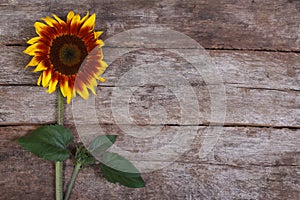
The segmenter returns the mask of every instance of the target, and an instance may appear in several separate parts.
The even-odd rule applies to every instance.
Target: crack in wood
[[[245,87],[237,86],[237,88],[247,89],[254,90],[264,90],[277,91],[286,92],[291,91],[296,92],[300,92],[300,89],[289,89],[291,88],[285,89],[270,88],[260,87]],[[237,83],[234,83],[234,85],[237,85]]]

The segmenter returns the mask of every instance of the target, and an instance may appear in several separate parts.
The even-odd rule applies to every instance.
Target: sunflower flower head
[[[25,53],[33,57],[26,67],[35,67],[34,72],[41,72],[37,82],[38,85],[41,85],[46,88],[48,93],[52,93],[59,87],[63,96],[67,98],[67,103],[70,103],[71,99],[78,94],[85,100],[89,97],[89,90],[95,94],[95,88],[97,85],[97,80],[104,81],[106,80],[100,76],[105,70],[107,65],[103,60],[102,46],[104,46],[104,42],[98,38],[102,33],[101,31],[97,32],[94,31],[96,15],[87,13],[83,18],[72,11],[68,13],[66,21],[64,21],[54,14],[52,18],[48,16],[41,19],[44,22],[35,22],[34,25],[38,36],[30,39],[26,42],[31,45],[23,51]]]

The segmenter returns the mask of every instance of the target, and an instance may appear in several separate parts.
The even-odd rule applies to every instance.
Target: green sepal
[[[89,165],[91,165],[97,162],[97,161],[85,147],[80,145],[81,146],[76,146],[76,152],[75,157],[76,163],[80,164],[81,168],[83,168]]]

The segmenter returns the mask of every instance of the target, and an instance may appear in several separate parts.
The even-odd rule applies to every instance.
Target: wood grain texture
[[[93,129],[80,126],[68,126],[79,135],[81,141],[87,144],[93,139],[102,134],[117,134],[118,138],[115,146],[132,153],[123,154],[132,161],[153,161],[146,155],[158,149],[162,149],[167,145],[176,145],[176,138],[181,132],[184,137],[190,138],[190,145],[184,149],[184,153],[166,151],[157,153],[156,158],[160,161],[158,156],[165,157],[161,160],[165,162],[170,162],[173,160],[166,158],[171,154],[176,155],[176,161],[188,163],[201,164],[228,165],[234,167],[267,166],[299,166],[300,162],[300,156],[298,151],[298,147],[300,143],[300,131],[297,129],[292,129],[282,128],[278,129],[270,128],[244,127],[225,127],[217,132],[218,136],[218,141],[215,145],[210,153],[202,158],[199,157],[199,150],[204,144],[205,135],[210,129],[210,127],[204,126],[187,126],[183,127],[173,126],[156,126],[157,130],[155,135],[147,134],[147,129],[150,130],[151,126],[144,128],[145,131],[138,137],[134,137],[131,132],[124,130],[123,126],[113,125],[95,125]],[[144,153],[142,156],[135,154],[137,152]],[[132,125],[127,125],[133,129]]]
[[[63,18],[70,9],[83,14],[89,10],[97,14],[98,18],[96,28],[100,30],[106,30],[106,34],[104,38],[108,38],[122,31],[140,27],[155,26],[168,27],[181,32],[189,36],[194,39],[206,48],[247,49],[279,50],[286,51],[299,51],[299,27],[300,15],[299,13],[300,5],[299,1],[289,0],[254,0],[239,1],[231,0],[222,1],[212,0],[187,0],[183,1],[171,0],[165,0],[161,1],[153,0],[136,3],[136,1],[112,0],[90,1],[92,0],[76,1],[57,1],[55,0],[42,2],[33,0],[24,2],[22,1],[5,1],[0,4],[1,12],[1,22],[0,27],[2,27],[0,41],[5,44],[24,44],[26,40],[36,35],[32,26],[35,20],[47,14],[56,13]],[[10,19],[14,19],[12,23],[8,23]]]
[[[251,124],[271,126],[299,126],[299,97],[298,92],[300,87],[299,55],[294,53],[245,52],[225,51],[210,51],[211,56],[214,60],[223,80],[226,91],[227,105],[227,117],[224,124]],[[202,124],[210,122],[210,102],[209,89],[201,74],[190,64],[182,58],[175,54],[164,50],[145,49],[129,53],[114,61],[105,73],[107,80],[98,90],[100,105],[96,106],[98,110],[103,107],[102,113],[98,116],[101,123],[114,123],[110,106],[111,98],[115,88],[110,86],[117,86],[126,88],[140,86],[134,93],[127,94],[129,99],[138,103],[131,103],[132,112],[135,119],[142,122],[147,116],[142,114],[150,110],[153,104],[157,103],[162,106],[166,106],[171,116],[166,123],[173,124],[179,124],[180,115],[178,101],[174,96],[174,91],[168,91],[167,85],[160,85],[150,80],[148,84],[142,85],[137,81],[118,82],[122,77],[131,70],[138,69],[143,63],[156,64],[175,71],[167,76],[171,79],[178,79],[178,75],[182,76],[176,84],[175,90],[179,90],[179,86],[190,87],[196,92],[202,116],[197,124]],[[50,96],[45,94],[42,88],[28,87],[8,87],[4,85],[34,85],[38,77],[38,73],[32,73],[30,68],[26,70],[21,68],[28,62],[21,53],[22,47],[3,47],[1,53],[3,57],[1,64],[3,71],[0,77],[1,91],[7,95],[2,97],[3,101],[7,99],[23,98],[23,101],[6,101],[2,106],[2,124],[34,123],[53,123],[55,118],[55,95]],[[164,75],[160,74],[160,68],[151,72],[156,80],[165,79]],[[108,64],[113,61],[111,57],[114,48],[109,48],[104,51],[108,52],[107,60]],[[70,110],[67,120],[69,124],[72,119]],[[39,104],[35,99],[44,99]],[[48,106],[41,109],[46,101]],[[34,96],[28,94],[37,91]],[[40,116],[32,119],[34,115]],[[143,78],[143,73],[138,76]],[[184,81],[188,82],[187,86]]]
[[[299,136],[300,132],[287,129],[276,129],[278,130],[255,128],[237,128],[227,127],[212,155],[203,160],[196,159],[194,155],[199,143],[196,139],[191,151],[182,156],[175,162],[161,170],[143,175],[148,187],[141,189],[130,189],[107,183],[101,175],[100,170],[95,167],[90,167],[84,170],[78,177],[72,197],[76,199],[118,199],[122,198],[129,199],[245,199],[297,199],[300,185],[299,180],[299,153],[294,152],[299,145]],[[0,127],[0,134],[0,171],[4,175],[1,182],[2,191],[10,191],[2,194],[1,199],[51,199],[54,191],[48,189],[52,187],[54,168],[50,162],[42,161],[19,147],[14,141],[18,137],[26,134],[38,126],[23,126],[21,127]],[[65,166],[65,176],[68,181],[72,171],[72,162],[68,160]],[[116,130],[110,125],[106,125],[107,130]],[[132,148],[136,148],[136,144],[128,143]],[[269,149],[271,143],[274,148]],[[14,189],[18,184],[18,190]],[[75,127],[70,127],[73,131]]]
[[[219,71],[225,85],[235,85],[239,87],[275,89],[282,90],[300,90],[300,58],[299,54],[293,53],[255,52],[245,51],[208,51],[209,54],[216,67]],[[169,67],[184,76],[191,84],[196,85],[204,82],[199,77],[199,73],[182,57],[166,50],[144,49],[137,50],[126,54],[113,61],[113,55],[117,53],[119,48],[113,48],[105,47],[104,50],[105,59],[108,63],[112,63],[107,70],[104,75],[107,80],[104,85],[114,86],[124,73],[135,67],[137,67],[145,63],[160,63],[166,67]],[[1,69],[0,80],[0,85],[19,85],[23,84],[28,85],[35,85],[39,73],[32,73],[34,68],[30,67],[26,70],[23,67],[27,65],[31,58],[22,53],[25,47],[5,46],[0,46],[0,57],[1,55],[0,65]],[[122,52],[127,50],[121,49]]]
[[[176,161],[186,163],[202,164],[225,165],[233,167],[244,167],[259,166],[263,167],[294,166],[299,167],[300,161],[300,156],[297,150],[300,143],[299,130],[283,128],[281,129],[266,128],[246,127],[224,127],[218,140],[218,142],[214,147],[211,154],[199,159],[199,150],[203,141],[203,135],[208,128],[205,126],[190,126],[186,129],[197,130],[189,148],[184,154],[178,156]],[[74,139],[76,144],[86,137],[95,137],[101,134],[100,127],[105,134],[110,134],[119,135],[115,145],[131,152],[145,152],[150,151],[155,148],[160,148],[168,143],[176,134],[179,129],[176,127],[170,127],[159,126],[164,130],[155,137],[135,138],[124,132],[116,125],[101,125],[91,133],[82,134],[78,134],[78,128],[73,125],[66,125],[70,130],[76,134]],[[26,150],[22,150],[18,144],[14,141],[19,137],[29,133],[40,125],[28,126],[9,126],[0,128],[1,156],[1,162],[13,155],[5,148],[11,148],[16,147],[19,155],[31,155]]]
[[[89,102],[85,103],[74,112],[71,106],[67,106],[66,116],[65,119],[67,124],[73,123],[73,115],[77,116],[77,121],[83,121],[96,110],[96,116],[99,123],[104,123],[114,124],[115,120],[112,112],[127,105],[130,110],[128,117],[133,119],[135,123],[142,125],[145,124],[173,124],[184,125],[180,111],[182,108],[173,92],[164,87],[143,86],[137,89],[135,93],[124,96],[121,104],[112,99],[112,95],[114,88],[108,87],[99,87],[98,91],[98,95],[94,104]],[[297,91],[286,91],[250,89],[226,87],[226,116],[224,124],[231,125],[278,126],[295,127],[299,128],[299,96]],[[55,123],[56,93],[50,94],[45,93],[45,89],[40,87],[24,86],[0,86],[1,95],[1,125],[13,125],[48,123]],[[211,117],[209,94],[206,88],[197,86],[193,88],[197,95],[199,102],[199,109],[200,117],[195,119],[191,116],[191,120],[192,125],[203,124],[207,124],[211,122],[222,123],[224,121],[210,121]],[[149,114],[156,105],[166,108],[167,117],[163,122],[151,121]],[[131,88],[125,87],[120,89],[134,90],[137,88]],[[126,121],[119,121],[120,125],[126,123]],[[195,108],[193,103],[191,103],[191,109]],[[81,110],[85,115],[78,114]],[[114,104],[113,108],[111,105],[112,101]]]
[[[28,133],[43,124],[56,124],[56,94],[47,94],[44,88],[35,86],[38,74],[32,72],[32,68],[22,69],[31,59],[21,52],[26,48],[26,41],[36,35],[33,25],[40,18],[54,13],[63,18],[71,9],[83,15],[88,11],[97,14],[96,30],[105,30],[102,39],[107,41],[104,51],[105,59],[110,65],[104,76],[107,81],[98,85],[96,101],[89,101],[82,103],[83,109],[74,110],[70,104],[66,106],[65,122],[75,135],[75,142],[87,142],[101,133],[119,135],[115,147],[122,147],[125,155],[139,167],[150,167],[153,162],[166,164],[165,168],[142,174],[147,186],[141,189],[131,189],[109,183],[103,177],[99,168],[92,166],[84,169],[77,179],[71,199],[186,199],[253,199],[280,200],[285,199],[298,200],[300,196],[300,81],[300,2],[296,0],[246,0],[242,1],[230,0],[144,0],[139,2],[131,0],[68,0],[64,1],[52,0],[1,0],[0,5],[0,145],[0,199],[54,199],[54,165],[37,158],[19,146],[14,140]],[[112,37],[124,31],[144,27],[158,27],[169,28],[184,34],[197,42],[206,49],[219,73],[217,78],[222,78],[222,84],[218,85],[205,81],[205,73],[199,73],[191,63],[173,52],[179,49],[189,49],[191,53],[194,49],[182,40],[173,39],[171,46],[161,37],[157,37],[155,42],[149,40],[145,46],[138,37],[132,42],[124,41],[116,43],[110,41]],[[211,121],[212,89],[224,86],[226,93],[226,116],[224,121]],[[186,102],[186,110],[191,113],[195,110],[192,100],[197,100],[200,114],[197,118],[193,116],[187,121],[182,120],[180,99],[171,89],[180,90],[185,97],[191,97],[191,90],[197,96]],[[219,129],[217,142],[203,158],[198,152],[206,145],[209,130],[216,127],[215,123],[224,125]],[[174,81],[158,83],[167,77],[158,69],[150,71],[152,78],[144,78],[144,73],[138,72],[138,68],[146,64],[152,67],[156,65],[170,70],[167,78]],[[178,134],[182,134],[182,144],[187,137],[189,144],[183,151],[162,151],[165,146],[180,147],[175,139]],[[69,181],[74,165],[70,159],[65,162],[65,182]],[[112,105],[114,94],[119,89],[129,92],[122,96],[121,101]],[[132,72],[136,72],[136,79],[121,82],[124,77]],[[121,107],[128,104],[128,113],[121,112],[116,115],[113,111]],[[166,120],[157,115],[162,108],[166,113]],[[114,56],[125,51],[132,51],[125,54],[114,60]],[[144,79],[146,84],[139,84],[139,78]],[[155,150],[161,150],[159,154],[149,154]],[[137,135],[127,130],[138,130]],[[78,106],[79,101],[74,101],[73,105]],[[90,117],[95,111],[96,117]],[[124,120],[123,116],[133,121]]]

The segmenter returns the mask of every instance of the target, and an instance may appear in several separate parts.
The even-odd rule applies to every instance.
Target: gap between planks
[[[215,51],[235,51],[258,52],[266,52],[283,53],[294,53],[299,54],[300,52],[300,50],[289,50],[275,49],[277,50],[271,49],[266,49],[240,48],[216,48],[208,47],[210,48],[205,48],[203,49],[210,51],[208,50]],[[19,43],[9,43],[5,44],[0,44],[9,47],[26,47],[30,45]],[[157,49],[197,49],[195,48],[154,48]],[[106,48],[124,48],[124,47],[120,47],[112,46],[105,45]],[[136,47],[126,47],[127,48],[138,48]]]
[[[204,124],[182,124],[184,125],[176,124],[150,124],[146,126],[157,127],[161,127],[159,126],[168,127],[208,127],[212,126],[233,127],[253,128],[259,128],[266,129],[264,128],[281,129],[285,129],[296,130],[300,129],[300,126],[277,126],[265,124],[257,124],[239,123],[235,123],[215,124],[217,123],[211,124],[208,123]],[[48,125],[52,125],[57,124],[54,122],[52,123],[36,123],[10,124],[0,124],[0,128],[3,127],[24,127],[29,126],[27,127],[35,126]],[[114,125],[116,124],[108,123],[101,123],[98,125]],[[140,125],[141,126],[144,124],[134,124],[138,126]],[[66,124],[66,126],[72,125],[70,124]],[[122,125],[127,125],[125,124],[119,124]]]

